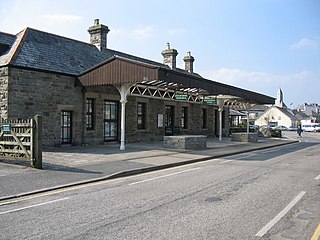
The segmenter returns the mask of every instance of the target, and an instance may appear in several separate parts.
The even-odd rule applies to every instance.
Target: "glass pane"
[[[116,119],[116,110],[115,103],[112,103],[111,107],[110,111],[111,109],[111,114],[110,115],[111,119]]]

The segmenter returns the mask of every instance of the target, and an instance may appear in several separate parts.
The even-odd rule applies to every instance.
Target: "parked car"
[[[268,129],[275,129],[276,126],[273,124],[269,125],[268,124]]]
[[[306,132],[320,132],[320,124],[316,123],[313,123],[309,124],[303,124],[302,126],[302,130]]]
[[[287,131],[288,129],[288,128],[282,125],[279,125],[274,128],[276,130]]]
[[[251,131],[255,131],[259,130],[259,126],[257,125],[249,125],[249,130]]]
[[[297,131],[297,127],[295,126],[291,126],[287,129],[290,131]]]

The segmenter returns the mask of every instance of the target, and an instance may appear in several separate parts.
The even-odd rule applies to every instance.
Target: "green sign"
[[[188,95],[184,94],[176,94],[175,97],[176,100],[187,100],[188,99]]]
[[[203,101],[204,104],[212,105],[216,105],[217,103],[217,99],[215,98],[204,98]]]
[[[6,134],[11,133],[11,125],[9,124],[3,124],[2,127],[2,132]]]

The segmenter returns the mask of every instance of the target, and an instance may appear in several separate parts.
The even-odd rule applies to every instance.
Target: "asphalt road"
[[[256,239],[310,239],[320,223],[320,151],[319,146],[320,134],[310,133],[303,136],[301,143],[228,157],[171,169],[164,170],[141,175],[90,184],[29,197],[0,203],[0,239],[220,239],[241,239],[245,240]]]

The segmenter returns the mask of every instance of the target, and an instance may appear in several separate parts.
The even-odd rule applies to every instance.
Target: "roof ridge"
[[[22,37],[16,41],[18,41],[18,43],[14,46],[13,53],[9,59],[8,64],[12,64],[13,62],[16,58],[21,48],[21,46],[25,39],[28,33],[29,29],[28,27],[24,29],[15,35],[18,36],[20,34],[22,34]]]
[[[84,44],[92,46],[94,46],[94,45],[87,42],[82,41],[80,40],[74,39],[70,37],[66,37],[55,33],[52,33],[41,30],[28,27],[29,30],[32,31],[33,31],[49,35],[57,37],[68,40]]]

